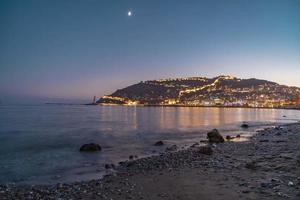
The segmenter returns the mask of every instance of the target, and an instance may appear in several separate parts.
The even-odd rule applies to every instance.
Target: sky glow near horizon
[[[220,75],[231,75],[241,78],[249,78],[253,77],[277,82],[281,84],[300,87],[300,0],[265,0],[261,1],[233,0],[224,1],[218,0],[190,0],[186,1],[168,0],[161,1],[157,0],[148,1],[104,0],[99,1],[93,0],[84,1],[50,0],[39,1],[35,0],[0,0],[0,92],[2,96],[16,96],[78,98],[87,99],[94,95],[100,96],[111,93],[115,90],[143,80],[166,78],[197,76],[213,77]],[[133,12],[130,17],[129,11]]]

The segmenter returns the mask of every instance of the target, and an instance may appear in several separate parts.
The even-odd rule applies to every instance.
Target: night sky
[[[32,0],[0,0],[0,98],[26,97],[69,98],[88,99],[95,95],[110,94],[115,90],[143,80],[173,77],[202,76],[212,77],[223,74],[236,76],[242,78],[255,77],[269,80],[288,85],[300,86],[300,0],[209,0],[205,1],[197,0],[138,0],[134,1],[118,0]],[[132,15],[128,17],[128,11],[132,11]]]

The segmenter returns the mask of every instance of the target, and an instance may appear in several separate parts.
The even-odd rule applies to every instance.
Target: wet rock
[[[272,187],[272,183],[266,182],[268,183],[261,183],[261,187],[267,188],[271,188]]]
[[[114,167],[114,165],[112,164],[105,164],[104,168],[105,166],[105,169],[113,169]]]
[[[272,177],[271,182],[281,182],[281,180],[276,178],[273,178]]]
[[[212,148],[208,146],[203,146],[205,147],[200,147],[198,151],[199,153],[207,155],[212,155],[213,153],[213,149]]]
[[[244,190],[241,192],[246,194],[251,192],[248,190]]]
[[[213,129],[213,130],[207,133],[207,137],[210,143],[223,143],[225,141],[223,137],[219,132],[217,129]]]
[[[164,145],[164,142],[162,141],[158,141],[153,145],[156,146],[160,146]]]
[[[234,139],[234,137],[227,135],[226,138],[226,140],[230,140]]]
[[[290,160],[294,159],[294,157],[292,153],[281,153],[279,157],[282,158],[287,159],[285,160]]]
[[[286,194],[279,192],[276,194],[281,197],[288,198],[290,198],[290,196]]]
[[[177,145],[173,145],[171,146],[166,148],[166,151],[170,152],[171,151],[176,151],[178,149]]]
[[[102,149],[100,145],[95,143],[88,143],[90,144],[85,144],[80,147],[80,151],[90,152],[101,151],[101,149]]]
[[[244,123],[240,126],[243,128],[249,128],[249,125],[245,123]]]
[[[288,186],[292,187],[293,185],[294,187],[294,183],[291,181],[289,181],[288,184]]]
[[[200,143],[209,143],[209,141],[207,140],[200,140]]]
[[[269,140],[265,139],[264,140],[260,140],[259,142],[264,143],[265,142],[269,142]]]
[[[258,167],[256,163],[257,162],[252,161],[251,162],[247,162],[245,165],[245,168],[253,170],[256,170]]]
[[[195,143],[189,147],[194,148],[200,145],[199,144],[199,143]]]
[[[127,167],[131,167],[135,164],[134,161],[129,161],[131,162],[127,162],[126,165]]]

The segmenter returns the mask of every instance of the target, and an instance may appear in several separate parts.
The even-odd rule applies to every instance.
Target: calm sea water
[[[153,154],[153,150],[160,152],[166,147],[156,147],[152,144],[159,140],[164,140],[169,145],[176,144],[180,146],[193,143],[205,138],[207,131],[213,128],[218,128],[225,135],[231,135],[242,134],[247,136],[257,129],[277,124],[296,122],[300,120],[300,111],[293,110],[223,108],[157,107],[95,106],[85,106],[81,105],[75,106],[61,105],[11,106],[0,105],[0,183],[10,183],[8,182],[35,184],[53,184],[59,182],[71,182],[99,178],[105,173],[104,164],[109,163],[116,163],[127,158],[131,155],[145,156]],[[99,143],[103,148],[102,152],[92,153],[79,152],[80,145],[91,142]],[[246,131],[241,129],[240,125],[244,120],[252,126]]]

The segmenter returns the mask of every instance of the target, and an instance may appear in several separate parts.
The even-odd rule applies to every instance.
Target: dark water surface
[[[169,107],[148,107],[102,106],[64,105],[42,105],[30,106],[12,105],[8,106],[0,105],[0,183],[14,182],[19,183],[51,184],[59,182],[68,182],[100,178],[105,171],[104,164],[113,163],[126,159],[131,155],[147,156],[153,154],[153,150],[163,151],[165,147],[156,147],[152,144],[158,140],[165,140],[168,145],[176,144],[180,146],[193,143],[205,138],[207,130],[218,128],[224,134],[234,135],[241,134],[246,136],[263,127],[278,124],[296,122],[300,119],[300,111],[292,110],[225,108]],[[103,148],[102,152],[92,153],[83,153],[78,151],[81,145],[90,142],[99,143]],[[240,125],[244,120],[252,126],[247,130],[241,130]]]

